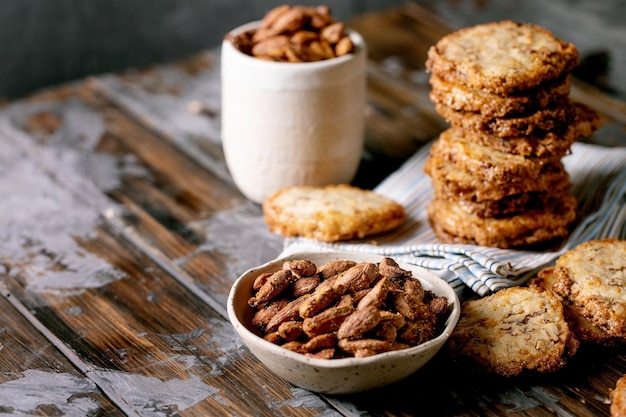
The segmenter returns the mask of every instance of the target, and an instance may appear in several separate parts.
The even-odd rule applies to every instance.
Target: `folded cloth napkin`
[[[562,159],[573,185],[571,191],[579,203],[579,213],[581,220],[573,232],[559,248],[549,251],[507,250],[473,245],[449,244],[439,243],[428,222],[426,208],[433,196],[433,190],[430,178],[424,174],[423,168],[429,153],[430,145],[425,146],[413,155],[398,169],[373,190],[402,204],[405,208],[408,218],[404,225],[392,232],[376,238],[376,242],[364,240],[336,243],[323,243],[304,238],[286,238],[282,256],[305,251],[337,251],[373,253],[392,257],[398,261],[417,265],[432,271],[452,285],[460,296],[469,288],[475,293],[482,296],[506,287],[521,285],[543,268],[551,264],[566,251],[588,240],[611,237],[626,239],[626,147],[607,148],[581,143],[574,143],[570,154]]]

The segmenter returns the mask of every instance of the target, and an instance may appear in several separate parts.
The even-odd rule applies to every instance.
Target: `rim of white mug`
[[[286,65],[291,70],[302,70],[306,71],[317,70],[328,67],[332,67],[340,65],[344,62],[356,59],[361,54],[365,54],[365,42],[361,35],[357,32],[347,27],[346,32],[353,42],[355,49],[351,53],[328,59],[310,62],[290,62],[270,61],[256,58],[243,52],[236,48],[230,40],[225,37],[222,43],[222,48],[228,48],[236,53],[237,58],[246,61],[248,65],[270,68],[274,67],[285,69]],[[228,34],[234,36],[246,31],[257,28],[261,25],[261,21],[253,21],[234,28]]]

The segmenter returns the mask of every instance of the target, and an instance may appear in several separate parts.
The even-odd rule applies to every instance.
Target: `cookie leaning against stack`
[[[445,242],[478,244],[505,248],[522,247],[548,242],[567,236],[576,216],[576,201],[569,193],[570,183],[561,161],[577,138],[591,135],[600,125],[599,116],[592,110],[569,99],[570,72],[579,62],[576,46],[558,39],[541,27],[506,20],[465,28],[444,37],[429,50],[426,68],[430,72],[431,98],[440,114],[452,125],[433,145],[424,171],[432,178],[435,196],[428,208],[429,219],[437,236]]]
[[[482,298],[469,300],[462,304],[460,320],[448,340],[447,349],[456,364],[476,371],[510,377],[531,372],[554,372],[564,367],[577,351],[581,343],[609,347],[626,346],[626,240],[608,238],[585,242],[568,251],[558,258],[555,265],[542,269],[536,278],[530,280],[528,286],[507,288]],[[624,392],[617,401],[623,407]]]
[[[626,346],[626,240],[607,238],[588,241],[568,251],[558,258],[555,265],[542,269],[535,278],[528,282],[530,286],[550,291],[560,299],[563,306],[566,320],[579,342],[609,348]],[[616,381],[615,388],[610,392],[611,404],[611,417],[626,417],[626,374]]]
[[[570,250],[558,258],[554,267],[547,267],[540,271],[537,277],[530,281],[530,285],[544,288],[552,291],[562,300],[566,313],[566,317],[571,327],[581,341],[604,346],[626,345],[626,240],[608,238],[585,242]]]

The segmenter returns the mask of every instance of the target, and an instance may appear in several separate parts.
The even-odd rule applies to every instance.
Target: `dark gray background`
[[[271,7],[286,3],[309,5],[330,4],[335,17],[343,20],[359,14],[403,4],[404,0],[336,0],[324,2],[307,0],[293,2],[276,0],[0,0],[0,98],[16,98],[37,89],[90,75],[181,58],[218,45],[225,32],[242,23],[261,18]],[[543,25],[559,36],[576,44],[584,56],[604,51],[609,58],[607,81],[622,97],[626,87],[626,0],[497,0],[415,0],[434,9],[457,27],[505,18],[514,18]]]
[[[227,31],[240,24],[259,19],[272,7],[290,2],[276,0],[0,0],[0,97],[9,98],[17,97],[35,89],[88,75],[184,57],[204,49],[216,46]],[[399,0],[335,0],[328,2],[301,0],[292,4],[310,5],[329,4],[336,18],[345,19],[356,14],[404,3]]]

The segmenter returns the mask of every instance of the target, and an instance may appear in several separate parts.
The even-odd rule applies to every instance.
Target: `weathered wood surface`
[[[371,416],[435,415],[448,416],[489,416],[608,415],[608,391],[626,368],[626,353],[622,350],[584,349],[564,372],[538,379],[495,381],[461,373],[449,366],[443,354],[425,368],[399,384],[370,393],[344,396],[322,396],[291,386],[259,363],[242,345],[225,316],[226,297],[233,280],[247,268],[274,258],[281,250],[282,240],[266,230],[259,206],[247,201],[234,187],[223,160],[219,135],[219,60],[215,50],[169,65],[98,77],[9,104],[0,110],[0,286],[3,296],[0,300],[0,411],[21,415],[108,415]],[[356,182],[371,186],[388,174],[406,157],[446,127],[427,99],[428,86],[423,64],[426,48],[451,29],[443,21],[412,5],[351,21],[366,36],[372,58],[369,71],[368,151]],[[577,83],[576,95],[608,116],[607,127],[592,140],[624,145],[623,105],[585,84]]]

